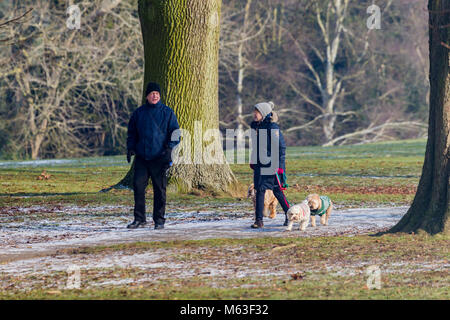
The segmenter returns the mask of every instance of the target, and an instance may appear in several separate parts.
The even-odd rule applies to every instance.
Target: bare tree
[[[138,22],[129,2],[113,1],[105,1],[97,4],[86,1],[78,4],[82,10],[80,30],[71,30],[66,27],[66,8],[54,5],[46,1],[28,1],[28,5],[34,8],[32,18],[10,29],[10,38],[19,33],[22,36],[3,55],[4,70],[0,77],[3,84],[1,90],[9,99],[7,116],[13,129],[10,145],[13,153],[34,159],[41,157],[76,157],[100,152],[105,143],[106,131],[113,145],[124,145],[128,114],[136,102],[136,93],[140,91],[142,81],[135,71],[142,62],[141,56],[142,45],[139,33],[132,26]],[[117,14],[114,10],[121,10],[121,15]]]
[[[212,191],[234,191],[237,181],[225,158],[220,140],[215,136],[206,141],[199,137],[208,130],[216,132],[219,126],[218,97],[218,70],[221,0],[195,0],[188,3],[175,0],[159,0],[155,1],[139,0],[138,4],[145,56],[144,83],[155,81],[161,85],[163,101],[173,108],[181,128],[190,133],[188,137],[182,137],[180,145],[174,150],[188,153],[187,161],[176,162],[170,171],[170,183],[177,187],[179,191],[187,191],[193,189],[208,189]],[[134,164],[134,160],[132,166],[127,174],[117,185],[131,186]],[[208,149],[213,150],[212,154],[216,161],[208,163],[203,156]],[[143,93],[142,102],[147,98]]]
[[[33,9],[31,8],[24,13],[23,14],[0,23],[0,30],[9,27],[9,25],[16,23],[20,23],[21,20],[30,13]],[[4,39],[0,39],[0,43],[3,42],[5,43],[6,42],[13,40],[13,38],[2,38]]]
[[[351,77],[356,77],[357,74],[349,75],[345,76],[338,73],[335,67],[337,60],[339,51],[341,47],[343,34],[345,30],[345,20],[348,14],[348,8],[349,0],[336,0],[328,1],[325,8],[322,7],[322,1],[317,0],[313,2],[313,9],[315,13],[315,20],[319,28],[322,41],[322,49],[311,42],[308,42],[309,50],[321,61],[322,72],[313,63],[308,53],[300,42],[289,30],[285,29],[285,32],[290,39],[304,64],[307,68],[311,76],[299,73],[295,73],[285,79],[296,93],[309,104],[318,110],[320,115],[311,121],[321,120],[323,132],[327,141],[329,141],[335,136],[335,124],[338,115],[343,116],[348,116],[354,114],[354,112],[338,112],[336,109],[336,102],[340,97],[343,91],[343,81]],[[313,83],[320,93],[320,100],[312,97],[302,89],[302,87],[295,81],[299,78],[305,79]]]
[[[242,11],[235,11],[233,7],[227,7],[222,10],[222,15],[220,45],[220,58],[219,62],[222,72],[227,74],[233,85],[235,86],[236,98],[235,112],[231,113],[232,119],[228,122],[221,122],[227,126],[237,123],[237,143],[238,147],[244,145],[243,140],[243,135],[244,127],[248,127],[243,112],[243,100],[242,95],[244,87],[244,79],[249,68],[254,68],[248,56],[255,52],[251,50],[251,44],[261,36],[269,22],[270,16],[267,12],[268,10],[264,9],[266,17],[260,24],[258,17],[252,11],[252,0],[247,0]]]
[[[281,78],[288,83],[291,88],[305,106],[294,105],[289,111],[306,120],[297,124],[291,121],[286,133],[311,130],[320,126],[325,141],[323,145],[370,142],[398,137],[408,132],[422,132],[426,125],[417,119],[411,120],[406,107],[409,92],[404,87],[405,79],[396,79],[398,71],[394,69],[411,54],[408,48],[400,48],[401,54],[397,52],[385,54],[382,53],[389,41],[379,33],[366,27],[364,19],[358,18],[358,12],[365,16],[370,0],[355,4],[345,0],[322,1],[317,0],[304,3],[305,16],[314,17],[317,26],[311,27],[301,25],[297,28],[284,29],[285,47],[292,47],[295,54],[300,60],[299,66],[288,69]],[[402,17],[398,25],[391,23],[390,28],[395,26],[393,33],[403,37],[406,21],[419,30],[425,29],[423,25],[417,27],[411,12],[408,17],[403,11],[400,4],[394,7],[392,0],[385,0],[384,5],[384,21],[389,15],[395,21]],[[425,73],[414,76],[415,69],[408,73],[408,77],[426,79]],[[423,48],[417,46],[413,49],[420,54]],[[420,5],[420,1],[415,1],[414,8]],[[357,13],[352,16],[349,15],[350,10]],[[396,60],[392,60],[393,53],[397,55]]]

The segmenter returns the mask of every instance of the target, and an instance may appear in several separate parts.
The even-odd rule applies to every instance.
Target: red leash
[[[276,172],[275,176],[276,174],[277,181],[280,189],[283,195],[284,199],[285,202],[289,209],[290,205],[289,202],[288,202],[286,197],[283,191],[284,190],[286,190],[286,188],[283,188],[280,181],[278,174]]]

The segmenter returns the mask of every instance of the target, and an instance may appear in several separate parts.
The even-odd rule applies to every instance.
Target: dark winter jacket
[[[264,117],[266,118],[260,122],[253,121],[251,124],[251,128],[256,130],[256,137],[252,137],[252,148],[256,155],[256,162],[255,167],[271,167],[271,162],[262,164],[260,157],[260,147],[261,149],[261,154],[265,155],[270,158],[272,153],[271,146],[271,130],[275,130],[273,137],[279,139],[279,143],[278,168],[285,170],[285,154],[286,146],[284,138],[278,125],[276,122],[278,119],[277,115],[273,112]],[[261,130],[266,130],[267,143],[265,149],[264,146],[260,146],[259,139],[260,134]]]
[[[179,139],[175,141],[171,141],[172,131],[179,129],[179,125],[176,116],[171,108],[165,105],[160,101],[156,104],[151,104],[147,101],[146,103],[135,110],[130,119],[128,126],[127,149],[132,150],[139,156],[146,160],[154,160],[160,158],[167,150],[171,150],[179,143]]]

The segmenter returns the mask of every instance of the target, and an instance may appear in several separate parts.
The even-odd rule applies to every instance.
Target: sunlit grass
[[[289,198],[296,201],[313,192],[324,192],[330,195],[336,204],[350,205],[379,204],[390,204],[406,205],[412,200],[421,173],[425,144],[425,140],[408,140],[404,141],[363,145],[332,147],[288,147],[287,152],[287,170],[288,182],[291,187],[286,192]],[[101,157],[13,162],[9,161],[0,161],[0,205],[27,204],[47,202],[56,203],[105,203],[110,202],[132,204],[132,190],[113,190],[107,193],[100,193],[99,191],[115,184],[123,178],[131,166],[126,161],[124,156],[111,156]],[[247,164],[231,164],[231,168],[244,189],[252,182],[252,171]],[[203,201],[197,193],[178,195],[169,192],[168,199],[182,199],[186,201]],[[234,201],[230,196],[222,195],[212,198],[208,197],[208,201]],[[49,179],[38,180],[44,169]]]

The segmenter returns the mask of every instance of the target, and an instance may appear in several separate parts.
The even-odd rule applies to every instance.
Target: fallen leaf
[[[57,290],[50,290],[46,292],[49,294],[61,294],[61,291]]]
[[[304,277],[305,276],[299,273],[295,273],[297,274],[292,274],[291,277],[292,280],[302,280]]]
[[[293,243],[295,244],[291,244],[284,246],[280,246],[276,247],[271,250],[272,253],[282,250],[292,248],[297,246],[297,244]]]

